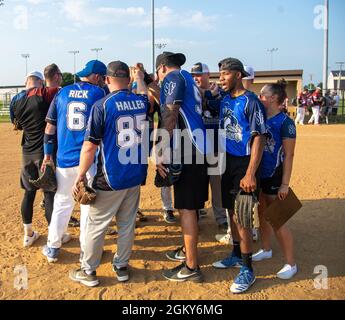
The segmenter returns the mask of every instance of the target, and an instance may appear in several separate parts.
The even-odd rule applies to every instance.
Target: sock
[[[199,267],[195,268],[195,269],[193,269],[187,266],[189,265],[186,264],[187,269],[192,272],[196,271],[197,270],[198,270]]]
[[[241,253],[240,242],[238,241],[233,241],[233,255],[238,258],[241,258],[242,257]]]
[[[243,263],[243,267],[244,266],[248,268],[252,271],[253,271],[252,264],[252,253],[248,253],[250,254],[242,254]]]
[[[25,236],[32,236],[33,231],[32,228],[32,224],[24,224],[24,230]]]

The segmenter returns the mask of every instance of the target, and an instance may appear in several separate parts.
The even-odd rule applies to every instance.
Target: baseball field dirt
[[[162,219],[160,213],[161,204],[159,191],[153,186],[154,168],[150,167],[147,186],[142,188],[141,206],[148,218],[148,222],[142,223],[137,229],[134,249],[131,262],[131,281],[125,284],[118,283],[111,268],[111,260],[116,248],[116,236],[107,236],[102,263],[98,271],[101,283],[99,287],[90,289],[69,281],[68,271],[78,267],[79,251],[78,228],[69,229],[74,239],[62,249],[58,264],[50,265],[41,253],[41,247],[46,243],[47,229],[43,211],[38,207],[43,195],[38,193],[34,210],[34,229],[41,233],[41,237],[32,248],[26,249],[22,247],[23,230],[20,213],[20,205],[23,192],[19,186],[19,178],[21,162],[20,135],[15,133],[10,124],[0,123],[1,147],[0,160],[0,299],[132,299],[136,300],[179,299],[206,300],[210,299],[229,300],[236,299],[251,300],[282,299],[286,300],[303,299],[345,299],[345,125],[323,126],[315,127],[307,126],[298,128],[298,138],[292,182],[292,187],[303,203],[303,209],[288,223],[295,237],[297,263],[300,271],[293,280],[285,282],[276,278],[275,274],[283,266],[284,261],[276,241],[273,242],[274,256],[272,260],[254,264],[258,280],[248,293],[238,296],[232,295],[229,291],[230,284],[236,275],[237,270],[214,270],[211,265],[215,261],[225,256],[231,248],[216,242],[214,237],[217,231],[211,208],[206,218],[200,221],[200,263],[205,276],[204,284],[180,283],[171,283],[164,280],[161,273],[162,269],[175,267],[177,263],[169,262],[165,257],[165,252],[181,244],[181,233],[178,225],[167,226]],[[18,290],[18,270],[26,270],[28,274],[28,289]],[[255,250],[260,248],[260,244],[255,244]],[[323,271],[322,278],[317,272]],[[78,216],[78,207],[75,214]]]

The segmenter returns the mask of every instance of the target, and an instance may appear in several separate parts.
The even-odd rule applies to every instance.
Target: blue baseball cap
[[[86,65],[83,70],[75,74],[79,77],[87,77],[92,74],[99,74],[103,76],[105,76],[107,71],[107,68],[105,64],[100,61],[96,60],[90,60]]]

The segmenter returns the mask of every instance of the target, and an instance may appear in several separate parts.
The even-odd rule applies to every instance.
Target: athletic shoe
[[[79,220],[73,217],[71,217],[68,224],[69,227],[80,227],[80,222],[78,221]]]
[[[220,234],[215,236],[216,240],[221,243],[227,245],[229,245],[233,243],[233,240],[231,234]]]
[[[219,231],[225,234],[228,232],[228,223],[224,222],[226,223],[223,223],[219,225],[218,226]]]
[[[213,263],[213,267],[217,269],[221,269],[236,268],[241,268],[243,264],[242,258],[240,258],[236,257],[233,253],[231,255],[223,260]]]
[[[32,246],[35,241],[39,239],[40,236],[38,232],[34,231],[33,230],[33,234],[30,238],[30,236],[26,236],[25,234],[23,244],[24,247],[28,247]]]
[[[72,240],[72,238],[71,234],[67,233],[65,233],[62,238],[61,242],[63,243],[61,244],[66,244]]]
[[[199,267],[196,270],[192,271],[188,269],[185,263],[184,263],[179,266],[171,270],[167,270],[163,272],[163,274],[164,278],[170,281],[177,282],[181,282],[190,281],[199,283],[203,281],[203,276]]]
[[[117,278],[119,282],[125,282],[129,280],[129,271],[128,267],[117,268],[114,264],[113,266],[113,270],[116,274]]]
[[[50,263],[54,263],[58,261],[58,257],[60,249],[52,248],[51,248],[46,245],[45,245],[42,250],[42,254],[47,257],[48,262]]]
[[[176,262],[182,262],[186,261],[186,256],[184,250],[185,249],[184,246],[181,247],[173,251],[170,251],[166,253],[166,257],[170,260]]]
[[[253,271],[246,267],[242,267],[239,274],[235,279],[230,289],[231,293],[238,294],[246,292],[254,283],[256,279]]]
[[[269,252],[262,249],[260,250],[252,256],[252,261],[256,262],[260,262],[260,261],[272,259],[272,257],[273,253],[271,249]]]
[[[287,264],[277,273],[277,277],[283,280],[289,280],[295,276],[298,271],[297,265],[293,266]]]
[[[99,280],[97,279],[96,272],[94,272],[90,275],[87,274],[84,270],[78,269],[76,270],[74,270],[70,271],[69,276],[70,279],[74,281],[82,284],[89,287],[94,287],[98,285],[99,285]]]
[[[172,210],[164,210],[163,213],[163,217],[165,222],[169,224],[173,224],[177,222],[177,220]]]
[[[258,234],[258,230],[254,228],[253,230],[252,228],[252,233],[253,241],[256,242],[257,242],[259,237]]]
[[[207,215],[208,214],[206,210],[200,209],[202,210],[198,210],[199,219],[200,218],[205,218]]]
[[[148,219],[143,213],[140,209],[137,211],[137,216],[136,218],[138,222],[147,222],[148,220]]]

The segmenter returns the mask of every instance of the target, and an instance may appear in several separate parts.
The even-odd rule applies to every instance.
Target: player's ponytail
[[[288,96],[286,91],[287,83],[285,79],[282,79],[277,82],[278,83],[273,84],[269,84],[266,86],[267,90],[269,90],[272,96],[277,96],[278,98],[278,102],[280,105],[284,103],[284,102]]]

